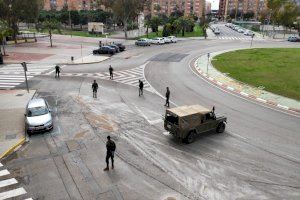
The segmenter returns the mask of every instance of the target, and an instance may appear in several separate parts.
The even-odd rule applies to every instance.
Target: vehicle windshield
[[[179,121],[178,117],[173,115],[169,113],[167,113],[166,116],[166,120],[170,123],[178,125],[178,121]]]
[[[29,117],[31,117],[43,115],[47,114],[49,112],[47,108],[45,107],[36,107],[32,108],[28,108],[27,115]]]

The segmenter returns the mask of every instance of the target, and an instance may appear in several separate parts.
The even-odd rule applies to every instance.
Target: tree
[[[151,18],[150,23],[151,29],[152,27],[152,32],[156,32],[157,36],[158,36],[158,28],[162,23],[161,17],[160,19],[158,16],[153,16],[155,17]]]
[[[202,27],[203,33],[206,40],[207,38],[207,32],[208,24],[204,24]]]
[[[119,20],[122,22],[124,29],[125,36],[126,40],[128,38],[127,31],[127,25],[129,21],[133,21],[143,9],[145,4],[148,0],[106,0],[102,3],[108,7],[111,8],[114,14],[117,18]]]
[[[53,47],[52,42],[52,34],[53,30],[58,30],[59,33],[60,31],[60,26],[61,26],[59,22],[57,20],[53,19],[51,20],[47,20],[43,22],[42,27],[43,30],[48,30],[49,34],[50,42],[51,47]]]
[[[284,25],[285,29],[284,36],[285,38],[286,31],[288,26],[290,29],[292,25],[293,27],[293,23],[296,21],[298,12],[297,5],[293,2],[290,1],[285,4],[284,5],[282,9],[280,9],[279,14],[279,20],[282,25]]]
[[[2,53],[1,46],[3,50],[3,55],[6,55],[5,46],[6,41],[6,37],[11,35],[12,34],[12,30],[11,30],[6,22],[2,21],[0,21],[0,53]]]
[[[175,17],[176,19],[183,16],[185,14],[178,8],[177,4],[176,7],[175,7],[173,12],[171,13],[171,17]]]

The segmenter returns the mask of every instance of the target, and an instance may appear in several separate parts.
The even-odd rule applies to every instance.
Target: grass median
[[[212,63],[216,69],[224,73],[229,73],[229,75],[235,79],[254,86],[256,87],[263,86],[267,91],[298,100],[300,100],[300,48],[261,48],[257,49],[240,50],[226,53],[214,57]]]

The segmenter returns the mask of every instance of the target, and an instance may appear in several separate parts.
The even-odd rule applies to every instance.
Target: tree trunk
[[[5,40],[6,40],[4,36],[4,39],[2,41],[3,55],[5,56],[6,55],[5,44]]]
[[[125,35],[125,39],[129,38],[128,37],[127,32],[127,20],[124,20],[123,24],[124,28],[123,28]]]
[[[147,39],[149,36],[149,29],[148,31],[149,27],[147,24],[146,35],[147,33]]]
[[[50,44],[51,47],[53,47],[52,42],[52,34],[51,30],[49,30]]]

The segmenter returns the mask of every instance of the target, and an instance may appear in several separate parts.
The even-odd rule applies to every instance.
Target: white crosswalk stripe
[[[233,37],[225,36],[220,36],[216,38],[219,38],[217,39],[224,40],[244,40],[249,41],[253,39],[250,37],[239,37],[231,36]],[[253,38],[254,41],[259,41],[264,40],[263,38]]]
[[[23,67],[19,64],[11,64],[0,68],[0,89],[11,89],[25,82],[25,78],[24,71]],[[54,65],[38,65],[28,64],[27,67],[27,79],[29,80],[34,77],[34,76],[39,75],[46,71],[50,69],[54,69]]]
[[[140,80],[144,82],[144,89],[152,92],[149,85],[144,78],[144,66],[140,66],[132,69],[120,71],[116,71],[113,73],[114,77],[112,81],[113,81],[129,85],[137,87],[139,86],[139,82],[138,81]],[[61,76],[70,76],[89,77],[98,78],[106,80],[110,80],[110,77],[109,72],[103,72],[99,73],[61,73]]]
[[[23,199],[33,200],[28,195],[26,190],[21,186],[20,185],[18,181],[13,177],[10,177],[14,174],[13,173],[11,174],[7,169],[4,169],[0,170],[0,200],[12,199],[21,197]],[[1,162],[0,164],[0,168],[4,167]]]

